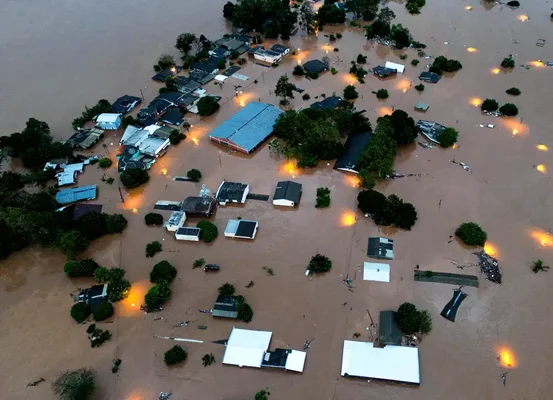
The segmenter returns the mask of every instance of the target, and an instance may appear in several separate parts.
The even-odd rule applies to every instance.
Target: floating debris
[[[481,270],[481,272],[487,275],[487,279],[495,283],[500,284],[502,279],[500,268],[497,260],[493,257],[489,255],[484,251],[474,253],[479,259],[479,263]]]
[[[39,385],[40,383],[45,382],[45,380],[44,378],[40,378],[39,380],[31,382],[27,384],[27,387],[35,387]]]
[[[172,394],[172,391],[168,392],[160,392],[158,399],[161,400],[169,400],[173,393]]]
[[[462,162],[458,162],[454,159],[449,161],[453,162],[452,163],[460,165],[465,171],[473,173],[469,166]]]

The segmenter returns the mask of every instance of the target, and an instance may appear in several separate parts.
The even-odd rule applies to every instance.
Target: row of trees
[[[375,37],[386,38],[394,42],[397,49],[408,47],[412,44],[417,46],[415,47],[422,47],[419,43],[413,42],[409,30],[401,24],[397,24],[391,25],[391,21],[395,18],[395,13],[387,7],[383,7],[377,15],[377,19],[372,24],[365,27],[366,35],[368,39],[375,38]]]
[[[452,59],[448,59],[443,56],[437,56],[432,64],[429,69],[429,72],[433,72],[441,76],[445,72],[455,72],[462,69],[462,65],[459,61]]]
[[[168,301],[171,295],[171,290],[170,285],[177,275],[177,271],[175,267],[167,261],[165,260],[155,264],[150,273],[150,281],[155,284],[149,290],[145,296],[145,306],[149,312],[161,310],[162,305]]]
[[[481,111],[486,112],[492,112],[499,111],[502,115],[509,116],[514,116],[518,115],[518,109],[515,105],[511,103],[507,103],[500,107],[498,102],[494,99],[487,98],[482,102],[481,107]],[[512,93],[516,93],[516,91],[512,91]],[[516,89],[515,87],[511,89]]]
[[[417,212],[414,206],[410,203],[404,201],[394,194],[387,197],[381,193],[374,190],[364,190],[359,193],[358,198],[358,207],[364,213],[370,215],[374,222],[378,225],[388,226],[392,225],[405,230],[410,230],[417,220]]]
[[[90,108],[86,107],[81,116],[76,118],[72,121],[72,125],[74,129],[77,129],[96,116],[103,113],[108,113],[112,111],[112,106],[110,102],[104,99],[100,99],[97,104]]]

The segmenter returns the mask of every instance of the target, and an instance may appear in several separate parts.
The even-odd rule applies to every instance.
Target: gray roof
[[[201,216],[210,217],[215,207],[215,200],[211,197],[191,196],[184,199],[182,203],[181,210],[185,212],[188,216],[192,217]]]
[[[287,50],[291,49],[289,47],[279,44],[274,44],[271,48],[271,50],[277,52],[281,54],[284,54]]]
[[[281,181],[277,183],[277,184],[274,196],[273,197],[274,200],[278,200],[283,199],[291,201],[298,205],[301,195],[302,189],[302,185],[298,183],[291,181]]]
[[[84,129],[77,132],[72,135],[65,143],[73,147],[79,147],[85,149],[90,147],[101,139],[104,135],[104,131],[96,128],[90,129]]]
[[[217,201],[230,201],[241,202],[245,191],[249,185],[235,182],[224,181],[217,193]]]
[[[401,345],[401,341],[402,337],[400,329],[397,322],[397,316],[396,312],[389,310],[385,311],[381,311],[379,318],[379,341],[381,345]]]
[[[90,185],[86,186],[78,187],[62,190],[60,190],[56,195],[56,201],[60,204],[67,204],[78,201],[85,200],[90,200],[96,198],[97,194],[97,185]]]
[[[209,135],[210,138],[223,139],[243,149],[248,153],[253,150],[269,136],[272,134],[274,125],[278,116],[284,112],[271,104],[251,102],[235,114],[212,131]]]
[[[421,111],[427,111],[430,106],[431,105],[421,102],[417,102],[415,106],[415,109]]]
[[[333,168],[339,170],[348,171],[358,173],[358,168],[356,168],[363,153],[372,137],[372,132],[366,132],[362,133],[351,134],[348,138],[344,146],[344,151],[336,161]]]
[[[321,61],[316,59],[317,60],[312,60],[305,63],[303,65],[304,70],[311,73],[319,73],[325,71],[329,69],[328,65]]]
[[[238,314],[236,300],[236,296],[227,296],[219,295],[217,298],[215,303],[211,311],[213,317],[231,318],[237,318]]]
[[[433,142],[439,144],[439,140],[438,139],[440,134],[446,127],[433,121],[419,120],[416,124],[416,128],[427,138]]]
[[[176,234],[177,235],[182,235],[195,236],[199,237],[200,235],[200,228],[188,227],[181,227],[177,229]]]
[[[367,255],[370,257],[380,259],[387,259],[394,260],[393,243],[394,243],[392,239],[381,237],[373,237],[368,239],[368,244]]]

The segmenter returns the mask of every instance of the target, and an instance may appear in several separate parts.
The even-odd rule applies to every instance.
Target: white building
[[[235,182],[224,181],[219,187],[216,194],[216,199],[220,205],[225,205],[230,202],[231,203],[237,203],[242,204],[246,202],[247,196],[249,192],[249,185]]]
[[[380,282],[390,282],[390,264],[364,262],[363,279],[364,280]]]
[[[103,113],[98,116],[96,121],[96,125],[102,129],[109,130],[116,130],[120,127],[121,123],[121,114],[111,113]]]
[[[196,242],[200,240],[200,230],[199,228],[189,227],[179,227],[175,233],[175,239],[179,240],[188,241],[196,241]]]
[[[175,232],[184,225],[184,224],[186,220],[186,215],[184,212],[180,211],[173,211],[170,217],[164,225],[168,232]]]
[[[344,340],[341,376],[348,376],[370,378],[409,383],[420,384],[419,353],[417,347],[388,345],[383,348],[374,347],[373,343],[369,342],[363,342]]]
[[[401,64],[390,62],[387,61],[385,64],[386,69],[387,68],[396,70],[398,74],[403,74],[405,69],[405,66]]]
[[[170,144],[170,139],[156,136],[155,132],[162,127],[155,125],[151,125],[142,129],[132,126],[127,127],[122,136],[120,142],[123,145],[137,147],[141,153],[154,157],[158,157]]]
[[[236,220],[232,219],[228,221],[228,222],[224,232],[225,237],[235,238],[242,239],[249,239],[253,240],[255,238],[259,225],[257,221],[241,220]]]
[[[290,181],[282,181],[277,183],[277,184],[273,198],[273,205],[281,206],[296,207],[299,203],[302,191],[302,185],[298,183]]]
[[[254,59],[267,63],[274,64],[272,63],[277,63],[282,59],[283,55],[274,51],[269,50],[259,49],[254,54]]]

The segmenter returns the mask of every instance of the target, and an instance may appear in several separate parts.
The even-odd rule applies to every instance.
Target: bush
[[[413,66],[417,66],[419,64],[419,60],[418,59],[414,59],[411,61],[411,65]]]
[[[517,96],[521,94],[521,90],[517,88],[513,87],[506,90],[506,93],[510,95]]]
[[[217,226],[212,223],[208,221],[201,221],[197,223],[196,227],[200,229],[200,239],[206,243],[209,243],[213,241],[218,235],[218,231]]]
[[[101,283],[102,283],[106,282],[110,280],[110,272],[107,268],[103,267],[99,267],[93,272],[93,276],[96,282]]]
[[[360,180],[360,186],[366,189],[371,189],[374,187],[375,183],[375,178],[371,171],[369,169],[365,168],[360,170],[358,176]]]
[[[201,116],[209,116],[215,113],[219,108],[220,107],[217,101],[214,97],[210,96],[205,96],[199,99],[197,106],[198,108],[198,114]]]
[[[91,312],[90,306],[87,303],[83,302],[78,302],[71,307],[71,311],[70,312],[71,316],[77,323],[81,323],[85,321],[87,319]]]
[[[363,54],[358,54],[357,59],[356,57],[356,62],[359,64],[365,64],[367,60],[367,57],[362,55]]]
[[[240,55],[240,53],[238,51],[234,50],[232,50],[229,57],[232,60],[236,60]]]
[[[389,94],[387,90],[385,89],[379,89],[376,93],[377,100],[378,99],[387,99],[389,96]]]
[[[169,366],[177,364],[186,360],[187,356],[187,352],[180,346],[176,345],[164,353],[164,361],[167,366]]]
[[[338,74],[338,72],[335,67],[331,67],[331,71],[330,69],[332,75],[334,75]]]
[[[190,169],[187,173],[187,177],[191,180],[195,182],[199,182],[202,177],[202,176],[201,172],[197,169]]]
[[[364,190],[358,194],[358,206],[363,213],[370,215],[376,224],[386,226],[393,225],[405,230],[410,230],[418,218],[416,210],[412,204],[405,202],[397,196],[393,194],[386,198],[382,193],[372,190]]]
[[[145,302],[146,306],[149,311],[153,311],[160,310],[162,305],[169,300],[171,294],[171,290],[168,282],[164,281],[160,281],[151,288],[150,289],[145,296]]]
[[[225,69],[226,65],[226,60],[223,59],[219,59],[217,63],[218,70],[219,69]]]
[[[117,302],[122,300],[128,297],[129,292],[131,285],[129,281],[121,278],[117,279],[110,277],[110,282],[108,288],[108,300],[113,303],[113,302]]]
[[[228,283],[226,283],[221,286],[218,289],[219,294],[225,296],[230,296],[234,295],[235,291],[235,289],[233,285]]]
[[[149,213],[144,216],[145,224],[149,226],[154,225],[162,225],[163,223],[163,217],[161,214],[157,213]]]
[[[510,103],[507,103],[505,104],[499,108],[499,112],[504,115],[507,116],[516,116],[518,113],[518,109],[515,105]]]
[[[318,208],[322,208],[329,207],[331,201],[330,194],[331,190],[326,187],[319,187],[321,188],[317,188],[316,197],[316,202],[315,207]]]
[[[307,74],[309,78],[310,78],[314,80],[318,79],[319,75],[319,73],[317,72],[308,72]]]
[[[414,87],[416,91],[417,90],[419,92],[420,92],[424,91],[425,87],[422,83],[420,84],[419,84]]]
[[[453,146],[457,141],[458,137],[458,133],[454,128],[448,127],[443,130],[438,136],[438,141],[441,147],[447,148]]]
[[[419,333],[426,334],[430,332],[432,327],[432,320],[430,314],[425,310],[422,311],[418,310],[416,306],[411,303],[406,302],[401,304],[397,312],[397,322],[402,332],[409,335]]]
[[[112,304],[112,303],[105,301],[100,304],[94,309],[93,313],[93,317],[95,321],[102,321],[107,319],[114,315],[114,308]]]
[[[402,60],[403,60],[407,59],[407,55],[406,54],[402,54],[398,57]]]
[[[112,164],[112,160],[106,157],[104,157],[100,159],[98,163],[99,167],[103,169],[109,168]]]
[[[201,258],[199,259],[195,259],[193,263],[193,269],[200,268],[204,266],[205,264],[205,259]]]
[[[438,74],[438,75],[442,75],[443,71],[448,72],[455,72],[462,69],[462,65],[459,61],[451,59],[451,60],[443,56],[437,56],[432,65],[429,69],[430,72],[434,72]]]
[[[310,99],[310,95],[306,93],[307,94],[303,94],[302,97],[303,100],[306,101]]]
[[[472,246],[484,246],[487,239],[487,234],[478,224],[471,222],[467,223],[464,223],[459,226],[455,232],[455,235],[461,239],[465,244]]]
[[[507,4],[508,6],[513,7],[519,7],[520,5],[519,1],[513,0],[514,1],[509,1]]]
[[[149,181],[149,176],[147,171],[139,168],[130,168],[125,170],[121,173],[120,178],[121,182],[125,188],[129,189],[136,188],[145,183]]]
[[[177,269],[168,262],[169,261],[164,260],[154,265],[153,269],[150,273],[150,282],[154,283],[158,283],[164,281],[170,283],[174,280],[177,274]]]
[[[58,245],[61,250],[67,255],[68,259],[74,259],[77,254],[85,250],[88,245],[87,238],[80,232],[75,230],[63,232],[58,239]]]
[[[498,110],[499,106],[498,102],[496,100],[486,98],[481,105],[481,111],[486,112],[493,112]]]
[[[350,100],[352,100],[358,98],[358,93],[354,85],[349,85],[344,88],[344,98]]]
[[[237,314],[238,312],[237,319],[238,319],[244,322],[249,323],[253,318],[253,311],[250,305],[246,303],[244,297],[242,296],[237,296],[236,300],[237,306]]]
[[[89,400],[91,399],[95,389],[95,379],[94,370],[84,368],[71,371],[66,371],[56,378],[56,379],[52,384],[52,390],[57,397],[61,400]]]
[[[127,226],[128,222],[125,217],[121,214],[103,214],[105,217],[106,227],[107,234],[122,233]]]
[[[320,273],[327,272],[331,269],[332,265],[332,261],[327,257],[318,253],[312,257],[306,269],[311,273]]]
[[[170,134],[169,137],[170,142],[172,145],[176,145],[180,143],[182,140],[186,139],[186,135],[185,135],[177,130],[178,129],[173,129]]]
[[[84,259],[80,261],[70,261],[66,263],[64,267],[64,271],[68,277],[76,277],[93,276],[96,269],[100,267],[94,260],[90,259]]]
[[[293,70],[292,74],[298,76],[302,76],[306,73],[301,65],[296,65]]]
[[[337,39],[341,39],[342,37],[342,33],[338,33],[340,32],[336,33],[336,37]]]
[[[511,69],[515,67],[515,60],[511,57],[507,57],[506,59],[505,57],[501,63],[501,67],[507,69]]]
[[[145,253],[147,258],[151,258],[152,257],[157,253],[162,251],[162,244],[158,241],[154,241],[147,244],[146,247]]]

